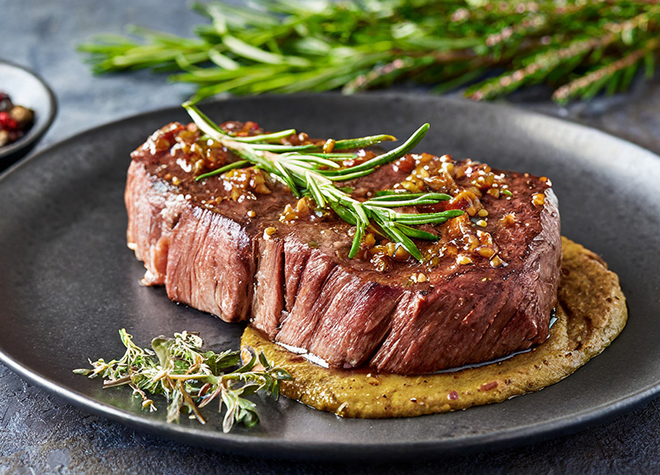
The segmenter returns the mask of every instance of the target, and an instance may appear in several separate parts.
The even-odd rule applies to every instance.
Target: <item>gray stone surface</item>
[[[244,458],[193,447],[137,432],[120,424],[81,411],[26,383],[0,365],[0,473],[36,474],[47,473],[244,473],[370,473],[623,473],[660,473],[660,405],[657,400],[608,422],[580,432],[529,446],[417,464],[356,465],[301,463]],[[0,0],[0,56],[36,70],[50,83],[59,100],[59,116],[37,149],[94,126],[129,115],[181,103],[193,90],[188,86],[167,84],[163,77],[146,73],[93,77],[75,49],[78,44],[99,33],[120,33],[126,24],[137,24],[182,34],[189,33],[200,18],[189,11],[185,2],[146,0],[135,1],[107,0],[101,2],[66,0]],[[520,106],[596,127],[627,139],[660,153],[660,76],[648,83],[638,81],[630,93],[562,108],[550,103],[543,88],[518,94],[508,100]]]

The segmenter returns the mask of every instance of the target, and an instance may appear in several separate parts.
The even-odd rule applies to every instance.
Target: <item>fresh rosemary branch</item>
[[[351,197],[349,193],[337,187],[335,183],[365,176],[375,171],[377,167],[391,162],[407,154],[422,140],[429,128],[429,124],[424,124],[399,147],[352,167],[342,168],[336,161],[346,159],[348,154],[322,153],[323,146],[311,145],[291,146],[269,143],[273,137],[281,137],[283,132],[246,137],[233,137],[222,130],[194,105],[187,102],[184,106],[201,131],[211,139],[220,143],[243,159],[198,177],[197,180],[202,180],[229,170],[250,164],[260,167],[288,186],[295,196],[310,196],[318,208],[331,209],[343,220],[355,226],[356,230],[348,257],[352,258],[357,255],[366,230],[375,226],[379,233],[399,244],[418,260],[423,260],[422,254],[411,238],[426,240],[438,240],[437,235],[411,227],[423,224],[442,224],[451,218],[464,214],[460,209],[433,213],[396,213],[393,208],[431,205],[450,199],[449,195],[441,193],[396,193],[380,196],[364,201],[359,201]],[[335,141],[333,151],[360,148],[395,139],[388,134],[361,138]],[[354,152],[347,157],[358,158]]]
[[[196,27],[196,40],[136,27],[129,29],[141,42],[119,36],[99,37],[96,42],[81,45],[79,49],[88,54],[94,73],[100,73],[145,68],[172,73],[170,81],[194,83],[198,88],[192,102],[224,92],[238,94],[285,93],[342,89],[346,93],[387,86],[396,81],[406,80],[434,84],[437,93],[470,85],[465,94],[474,99],[491,99],[531,84],[544,83],[554,88],[570,85],[553,97],[559,101],[590,97],[605,88],[609,93],[627,89],[634,73],[641,64],[645,65],[647,77],[653,74],[660,45],[652,41],[660,32],[660,6],[656,0],[539,0],[532,2],[517,0],[392,0],[385,1],[351,0],[337,1],[253,0],[241,8],[217,2],[194,4],[193,8],[211,21]],[[613,68],[620,74],[609,74]]]
[[[85,375],[90,378],[103,377],[105,388],[129,385],[137,395],[142,396],[142,409],[157,410],[154,402],[148,395],[161,394],[169,401],[167,422],[177,421],[183,411],[203,424],[205,420],[198,409],[219,397],[219,411],[226,407],[222,431],[229,432],[235,423],[242,423],[250,428],[259,422],[255,404],[244,397],[260,391],[278,398],[280,381],[292,379],[284,369],[273,367],[261,352],[258,356],[252,352],[250,361],[241,366],[239,352],[229,350],[218,354],[211,351],[201,352],[202,340],[195,332],[174,333],[174,338],[159,337],[152,340],[152,350],[138,347],[124,328],[118,332],[127,352],[119,359],[90,361],[91,369],[75,369],[74,373]]]

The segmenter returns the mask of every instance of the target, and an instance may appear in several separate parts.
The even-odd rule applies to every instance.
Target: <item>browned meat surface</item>
[[[424,228],[441,236],[437,243],[417,243],[426,260],[422,264],[377,236],[366,238],[358,258],[348,259],[352,227],[331,214],[309,209],[308,202],[300,202],[282,185],[252,169],[230,173],[195,182],[195,175],[237,159],[225,150],[203,146],[195,129],[172,123],[157,132],[132,155],[125,196],[129,219],[128,243],[147,269],[143,282],[148,285],[165,285],[170,298],[216,315],[228,322],[247,320],[271,339],[296,351],[312,353],[334,367],[367,366],[376,371],[417,374],[494,359],[535,345],[547,339],[551,308],[555,305],[561,254],[560,228],[556,199],[548,180],[524,174],[490,169],[487,165],[428,155],[410,155],[350,184],[356,199],[399,184],[449,193],[454,199],[435,205],[435,210],[462,208],[467,213],[444,224]]]

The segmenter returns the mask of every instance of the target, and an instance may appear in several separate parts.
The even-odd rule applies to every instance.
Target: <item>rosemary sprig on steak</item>
[[[234,423],[242,423],[249,427],[254,426],[258,421],[255,403],[244,397],[260,391],[278,398],[280,381],[292,379],[284,369],[273,367],[262,353],[258,355],[252,353],[250,361],[241,366],[239,352],[230,350],[219,353],[201,351],[203,341],[197,334],[190,332],[175,333],[174,338],[156,337],[151,344],[153,350],[137,346],[124,328],[118,332],[127,351],[120,359],[89,361],[93,369],[75,369],[75,373],[94,378],[100,376],[105,379],[104,388],[127,385],[143,398],[142,409],[157,410],[154,402],[148,395],[161,394],[169,401],[167,422],[178,421],[181,412],[186,413],[203,424],[206,422],[198,409],[219,398],[219,410],[226,408],[223,424],[223,432],[230,431]]]
[[[248,137],[234,137],[222,130],[194,105],[187,102],[184,106],[201,131],[211,139],[220,143],[243,159],[198,177],[198,181],[234,168],[255,165],[265,170],[288,186],[296,197],[310,196],[319,208],[332,210],[343,220],[355,226],[355,232],[348,258],[356,257],[367,228],[375,228],[378,233],[399,244],[415,258],[421,261],[423,256],[411,238],[426,240],[438,240],[435,234],[411,227],[426,224],[442,224],[451,218],[464,214],[460,209],[431,213],[396,213],[393,208],[427,206],[451,199],[449,195],[442,193],[398,193],[393,191],[365,201],[359,201],[351,197],[350,193],[336,186],[335,183],[359,178],[374,172],[377,167],[391,162],[407,154],[423,139],[429,128],[429,124],[424,124],[397,148],[354,166],[343,168],[338,162],[350,157],[357,158],[357,154],[337,154],[333,150],[345,150],[363,147],[394,139],[390,134],[336,141],[329,141],[322,145],[309,144],[296,146],[269,143],[276,139],[296,132],[291,130]]]
[[[194,100],[223,93],[242,94],[315,92],[340,88],[345,93],[388,86],[398,81],[433,84],[437,93],[465,87],[464,95],[477,100],[494,98],[533,84],[543,83],[555,90],[553,100],[588,99],[600,91],[611,93],[627,90],[638,69],[644,68],[648,79],[653,76],[660,47],[657,37],[660,30],[660,6],[656,0],[631,1],[627,0],[535,0],[449,0],[330,1],[255,0],[238,7],[221,2],[195,3],[193,8],[210,20],[195,27],[196,38],[185,38],[134,26],[129,31],[139,39],[120,36],[99,37],[96,42],[81,45],[80,50],[88,53],[95,74],[145,68],[170,73],[169,80],[194,84],[197,88]]]

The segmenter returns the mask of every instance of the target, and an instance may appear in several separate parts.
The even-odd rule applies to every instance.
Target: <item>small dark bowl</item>
[[[0,90],[10,96],[14,104],[23,106],[34,110],[35,116],[33,125],[27,133],[18,141],[0,148],[0,170],[2,170],[28,153],[36,144],[53,122],[57,109],[57,102],[54,94],[48,85],[36,74],[25,68],[0,59]]]

